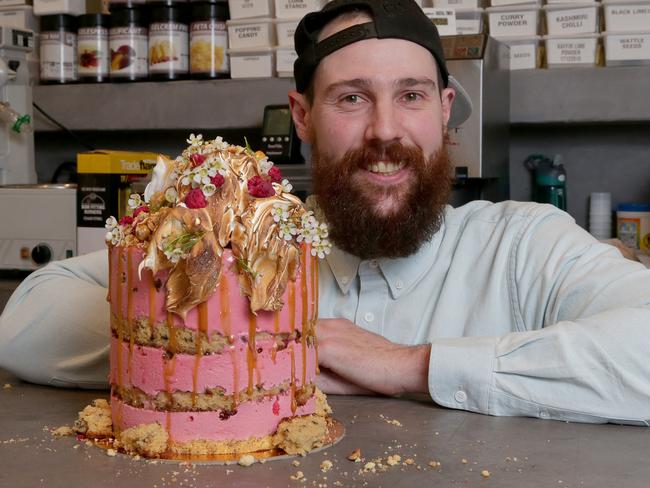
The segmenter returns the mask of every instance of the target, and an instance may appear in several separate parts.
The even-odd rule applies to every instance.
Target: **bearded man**
[[[296,90],[288,95],[299,137],[312,145],[316,209],[327,220],[335,247],[320,265],[318,338],[321,388],[330,393],[426,393],[439,405],[494,415],[516,415],[586,422],[614,422],[648,425],[650,414],[650,333],[650,270],[621,256],[619,250],[596,241],[565,213],[551,206],[512,202],[473,202],[457,209],[446,205],[451,186],[451,168],[445,152],[446,129],[466,119],[470,104],[462,90],[448,74],[437,30],[413,0],[336,0],[303,19],[296,30]],[[105,387],[108,358],[105,251],[49,265],[29,276],[15,293],[0,320],[0,366],[27,380],[64,386]]]

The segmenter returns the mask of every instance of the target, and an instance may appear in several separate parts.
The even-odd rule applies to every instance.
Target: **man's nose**
[[[391,100],[376,100],[375,104],[369,120],[365,135],[367,141],[372,141],[386,143],[391,143],[400,141],[403,136],[403,131],[398,111]]]

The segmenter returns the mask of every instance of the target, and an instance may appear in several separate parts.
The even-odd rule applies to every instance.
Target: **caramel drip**
[[[247,391],[250,396],[253,392],[254,378],[254,371],[257,366],[256,335],[257,318],[253,313],[249,312],[249,324],[248,345],[247,352],[248,374],[248,387]]]
[[[289,304],[290,326],[290,331],[292,334],[295,330],[296,307],[295,286],[295,282],[290,280],[289,289],[289,293],[288,298]]]
[[[151,270],[151,279],[149,287],[149,316],[150,332],[150,336],[152,337],[154,336],[155,320],[155,302],[156,298],[155,277]]]
[[[173,316],[171,312],[167,312],[167,316],[168,334],[169,335],[168,342],[168,350],[172,355],[176,353],[177,349],[177,340],[175,327],[173,324]]]
[[[170,398],[172,391],[171,384],[171,380],[175,374],[176,359],[176,355],[174,355],[169,358],[165,356],[163,360],[163,374],[165,390]],[[167,410],[166,417],[166,422],[165,429],[169,435],[168,446],[169,447],[172,441],[171,436],[171,412]]]
[[[301,327],[302,377],[301,385],[304,387],[306,383],[307,369],[307,355],[306,332],[306,328],[308,324],[309,317],[308,312],[308,280],[309,278],[307,272],[307,252],[301,252],[301,277],[302,308]]]
[[[231,357],[233,369],[233,411],[237,407],[239,400],[239,391],[240,393],[239,384],[239,371],[237,359],[237,350],[235,345],[231,345]]]
[[[116,303],[117,316],[116,318],[118,325],[117,329],[118,333],[117,367],[117,384],[120,388],[122,385],[122,372],[123,368],[122,353],[123,330],[122,323],[122,281],[123,267],[122,248],[117,246],[117,273],[116,296],[117,294]]]
[[[108,250],[108,268],[109,272],[108,277],[108,285],[107,298],[106,298],[109,303],[111,302],[111,294],[113,282],[112,273],[111,271],[112,269],[111,263],[115,248],[113,246],[109,245]]]
[[[127,250],[127,280],[126,284],[127,292],[127,323],[129,330],[129,350],[127,368],[128,366],[128,372],[129,384],[132,384],[133,356],[133,352],[135,340],[133,329],[133,291],[135,283],[133,272],[133,248],[129,247]]]
[[[291,366],[290,390],[291,398],[291,407],[292,415],[295,415],[297,408],[296,396],[295,373],[295,359],[294,344],[292,341],[290,344]]]
[[[230,320],[229,299],[229,293],[228,280],[224,271],[221,276],[219,287],[220,287],[220,320],[223,334],[229,341],[232,345],[233,339]]]
[[[207,337],[208,331],[208,312],[207,303],[203,302],[198,305],[198,316],[199,320],[198,327],[196,334],[196,350],[193,377],[192,406],[196,407],[197,390],[198,376],[201,360],[203,353],[203,340],[204,336]]]
[[[320,372],[318,360],[318,352],[316,328],[316,322],[318,318],[319,281],[318,273],[319,269],[317,258],[311,257],[312,269],[312,318],[313,316],[312,327],[315,354],[316,372],[318,375]]]

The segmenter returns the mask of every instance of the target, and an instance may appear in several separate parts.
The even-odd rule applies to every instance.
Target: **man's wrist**
[[[396,394],[428,393],[428,377],[431,348],[431,344],[426,344],[415,346],[400,346],[398,353],[394,360],[394,365],[400,374],[394,376],[398,382],[396,385]]]

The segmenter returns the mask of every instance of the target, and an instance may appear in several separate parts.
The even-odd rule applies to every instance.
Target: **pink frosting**
[[[121,316],[125,318],[129,316],[128,290],[131,289],[131,318],[150,317],[150,290],[152,286],[152,272],[143,269],[141,281],[138,276],[138,267],[143,257],[143,252],[136,248],[110,247],[109,252],[109,259],[111,310],[113,314],[118,314],[118,294],[121,294]],[[208,333],[218,331],[226,335],[243,333],[249,330],[251,316],[248,298],[241,294],[236,267],[236,261],[230,249],[225,249],[222,256],[222,281],[207,301]],[[300,330],[303,323],[303,309],[307,309],[307,318],[312,320],[315,308],[313,303],[316,298],[312,284],[314,280],[314,269],[317,265],[316,258],[311,256],[308,249],[303,246],[302,252],[306,253],[306,266],[301,267],[295,282],[289,281],[283,296],[284,308],[279,312],[258,311],[256,319],[256,327],[258,331],[275,332],[275,315],[279,314],[278,332],[289,332],[295,328]],[[166,292],[164,284],[168,275],[168,271],[161,271],[155,276],[163,286],[153,294],[153,303],[154,319],[156,323],[164,321],[167,315],[164,305]],[[184,324],[181,318],[173,314],[174,323],[179,326],[183,326],[197,330],[199,321],[197,307],[189,311]],[[122,267],[124,283],[118,278],[118,259],[122,259]],[[293,287],[294,302],[288,298]],[[303,280],[306,280],[304,294],[303,298]],[[131,253],[131,263],[129,267],[128,257]],[[222,294],[226,304],[222,307]],[[222,290],[225,281],[227,290]],[[303,300],[307,306],[303,307]]]
[[[201,356],[197,369],[196,356],[187,354],[177,354],[171,359],[165,360],[161,349],[134,345],[130,363],[130,347],[128,342],[119,343],[118,338],[112,337],[110,351],[110,384],[120,384],[125,387],[135,386],[149,395],[155,395],[161,391],[194,391],[194,377],[196,373],[196,392],[200,393],[210,388],[223,387],[228,394],[245,389],[249,385],[248,345],[238,340],[231,349],[222,353]],[[256,342],[256,349],[262,348],[262,352],[258,353],[253,371],[253,385],[262,384],[266,390],[289,380],[291,376],[291,346],[277,352],[273,362],[272,351],[272,339]],[[314,347],[307,347],[305,356],[306,368],[303,367],[302,343],[293,343],[294,355],[295,383],[298,388],[302,385],[304,371],[306,384],[312,383],[316,373],[316,353]],[[122,353],[120,382],[118,380],[118,350]],[[169,370],[169,384],[166,386],[165,371],[165,362]]]
[[[217,441],[228,440],[243,440],[253,437],[259,437],[273,434],[282,419],[293,416],[291,408],[291,392],[286,392],[278,396],[265,398],[258,402],[247,402],[237,407],[237,413],[224,419],[220,418],[220,412],[163,412],[136,408],[126,405],[115,397],[111,397],[111,408],[115,426],[120,430],[143,424],[148,424],[157,422],[168,431],[172,440],[176,442],[187,442],[200,439]],[[295,415],[306,415],[315,412],[315,401],[313,397],[303,406],[296,409]]]

